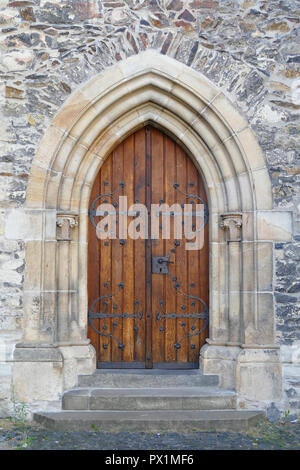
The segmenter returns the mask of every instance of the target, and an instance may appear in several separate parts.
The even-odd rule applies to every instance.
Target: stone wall
[[[13,220],[20,216],[26,193],[26,187],[32,159],[40,140],[51,121],[68,97],[85,82],[108,66],[146,49],[151,48],[168,55],[202,73],[226,94],[249,122],[264,151],[273,186],[275,208],[293,211],[293,241],[275,245],[274,293],[276,303],[277,339],[282,345],[285,393],[281,409],[300,410],[300,262],[300,192],[299,175],[300,159],[296,145],[299,132],[300,84],[299,28],[300,14],[299,1],[185,0],[117,0],[113,1],[85,0],[46,1],[42,0],[0,0],[0,73],[1,77],[0,104],[0,217],[1,268],[0,275],[1,304],[0,311],[1,342],[0,347],[0,410],[7,410],[7,398],[11,395],[10,362],[14,345],[22,336],[23,305],[22,294],[24,267],[24,242],[26,231],[15,234]]]

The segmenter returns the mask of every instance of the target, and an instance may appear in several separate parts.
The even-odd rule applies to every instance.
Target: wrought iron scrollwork
[[[136,320],[142,321],[143,317],[143,312],[138,310],[139,301],[135,299],[134,306],[134,312],[129,313],[125,312],[120,313],[116,312],[111,313],[107,312],[109,301],[113,302],[114,294],[99,296],[92,304],[89,310],[88,315],[89,323],[92,328],[95,332],[101,336],[106,338],[110,338],[116,341],[120,350],[124,350],[125,346],[119,339],[115,336],[114,331],[118,325],[118,323],[114,320],[118,319],[128,319],[130,318],[135,320],[133,329],[137,333],[139,328]],[[114,319],[112,323],[112,332],[106,332],[108,326],[105,322],[102,327],[103,332],[95,326],[94,321],[98,319],[104,320],[107,319]],[[103,308],[100,312],[94,311],[96,305],[103,303]],[[119,289],[124,289],[124,283],[122,282],[118,284]],[[117,310],[118,306],[115,304],[112,305],[112,310]],[[104,344],[102,349],[107,349],[108,345]],[[109,283],[105,283],[107,288]]]
[[[176,275],[174,276],[171,271],[167,270],[166,274],[169,276],[178,295],[184,299],[181,304],[182,313],[167,312],[164,306],[164,301],[159,301],[160,311],[155,312],[155,320],[161,333],[165,332],[165,324],[167,320],[182,320],[180,324],[182,331],[174,344],[176,355],[182,346],[183,341],[200,335],[207,328],[209,319],[209,312],[208,307],[204,301],[199,297],[191,294],[190,289],[195,287],[195,282],[190,283],[187,293],[182,291]],[[118,320],[130,318],[134,320],[133,331],[138,332],[139,326],[138,322],[143,320],[143,312],[138,309],[139,302],[135,300],[133,312],[118,312],[118,307],[114,302],[115,294],[109,294],[98,297],[92,304],[88,312],[89,323],[93,330],[102,337],[116,341],[121,352],[126,347],[114,333],[118,325]],[[110,198],[114,207],[119,206],[114,196],[116,191],[112,192],[106,192],[97,197],[93,202],[89,210],[89,217],[94,227],[96,227],[95,218],[97,214],[96,207],[97,202],[102,199],[107,203]],[[188,193],[181,190],[178,183],[174,183],[174,188],[184,196],[184,201],[200,202],[204,207],[204,219],[199,231],[208,223],[208,207],[204,200],[196,194]],[[170,259],[180,245],[180,240],[174,240],[174,246],[166,257],[169,263],[174,265],[174,261]],[[103,320],[103,326],[97,328],[94,323],[95,320]],[[107,331],[108,327],[106,320],[113,320],[111,324],[111,331]],[[117,287],[124,290],[124,282],[120,282]],[[98,312],[94,310],[97,304],[101,305]],[[111,312],[108,312],[108,306],[112,301]],[[191,349],[196,349],[196,344],[190,344]],[[106,282],[103,287],[108,288],[110,283]],[[109,344],[103,344],[103,349],[107,349]],[[125,244],[125,240],[120,240],[121,245]],[[124,183],[120,182],[120,187],[124,188]],[[202,319],[201,326],[197,325]],[[180,205],[184,209],[184,202]],[[161,198],[160,203],[164,203]],[[151,241],[155,244],[155,240]]]
[[[192,193],[187,193],[183,191],[178,187],[180,187],[179,183],[175,182],[173,185],[176,190],[185,196],[184,200],[188,200],[192,199],[191,205],[195,202],[192,200],[197,200],[198,202],[204,206],[204,220],[203,225],[198,229],[200,230],[206,225],[208,221],[209,215],[208,207],[206,203],[199,195]],[[181,205],[182,209],[184,206],[184,201]]]
[[[177,341],[174,345],[175,352],[181,348],[182,343],[185,339],[194,337],[199,335],[207,329],[209,316],[208,309],[206,305],[202,300],[203,299],[198,298],[204,305],[204,311],[199,313],[198,312],[185,314],[166,313],[163,308],[163,304],[164,303],[160,304],[161,312],[156,311],[156,316],[155,318],[157,322],[161,321],[164,323],[168,319],[178,320],[179,319],[193,319],[194,321],[188,328],[187,323],[183,321],[181,323],[183,334]],[[195,323],[200,319],[205,321],[201,329],[197,328]],[[160,325],[159,329],[161,332],[165,331],[165,326]],[[195,349],[195,345],[191,343],[191,349]]]
[[[167,313],[164,308],[164,302],[162,299],[159,303],[160,307],[160,311],[156,311],[155,319],[157,323],[161,322],[159,329],[161,332],[165,331],[165,321],[170,319],[177,320],[182,319],[195,320],[190,323],[189,321],[189,328],[185,321],[182,321],[181,324],[183,335],[174,343],[174,347],[176,354],[181,347],[182,342],[186,339],[198,336],[208,327],[209,316],[209,312],[207,304],[200,297],[181,291],[179,281],[178,283],[177,277],[168,272],[167,274],[174,284],[173,286],[177,293],[185,298],[185,303],[181,304],[181,308],[184,312],[191,307],[197,308],[198,312],[174,313],[176,312]],[[172,256],[176,252],[176,248],[180,246],[180,241],[175,239],[174,246],[170,251],[168,257]],[[205,320],[201,328],[197,328],[196,323],[200,320]],[[195,283],[193,282],[189,284],[189,288],[195,287]],[[195,344],[191,344],[191,350],[196,348]],[[190,302],[189,306],[185,305]]]
[[[97,202],[103,199],[104,199],[103,203],[108,203],[108,199],[110,199],[114,208],[118,208],[118,203],[115,197],[113,196],[116,194],[117,190],[116,188],[115,191],[110,192],[108,191],[101,194],[94,199],[89,209],[88,214],[90,220],[92,224],[97,229],[97,225],[94,219],[97,215],[97,211],[96,206]],[[119,185],[122,190],[125,186],[125,184],[122,180],[119,184]],[[105,180],[104,185],[105,186],[109,186],[109,182]],[[109,214],[105,214],[103,215],[107,215]]]
[[[177,320],[182,319],[181,326],[183,334],[174,344],[174,348],[177,353],[185,339],[194,337],[199,335],[208,328],[209,314],[208,306],[201,298],[191,294],[190,292],[186,293],[181,290],[176,276],[172,275],[171,271],[165,272],[170,278],[172,280],[174,289],[176,290],[178,295],[183,296],[186,302],[181,304],[181,310],[185,313],[174,313],[176,312],[167,313],[164,308],[164,300],[159,301],[160,311],[156,311],[155,319],[157,323],[160,323],[159,332],[165,332],[165,322],[170,319]],[[209,215],[208,210],[208,206],[202,198],[196,194],[182,191],[179,184],[175,182],[173,186],[179,192],[185,196],[184,201],[190,201],[192,198],[192,204],[196,201],[200,203],[204,206],[204,220],[202,225],[198,230],[202,230],[207,223]],[[180,240],[174,240],[174,248],[172,248],[167,256],[168,259],[175,254],[176,250],[180,245]],[[200,329],[196,325],[200,319],[204,321]],[[189,284],[189,289],[195,287],[195,283],[193,282]],[[190,312],[190,306],[199,311]],[[196,348],[195,344],[191,344],[191,350]],[[182,202],[180,207],[184,208],[184,202]],[[189,320],[189,325],[187,325],[186,319]],[[169,263],[173,264],[175,263],[170,260]],[[190,187],[195,184],[190,183]],[[189,303],[191,305],[185,305]]]

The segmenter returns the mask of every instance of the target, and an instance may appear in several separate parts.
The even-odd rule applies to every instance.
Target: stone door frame
[[[222,385],[238,390],[243,400],[260,400],[279,399],[281,392],[281,371],[279,349],[275,342],[275,331],[273,296],[273,244],[290,236],[286,227],[289,223],[288,212],[273,212],[271,183],[263,154],[245,118],[239,113],[226,96],[202,75],[177,61],[149,49],[111,67],[83,85],[63,106],[46,132],[33,161],[27,191],[25,214],[33,229],[26,241],[26,260],[24,294],[24,340],[16,346],[14,376],[16,391],[34,365],[36,371],[53,378],[53,393],[38,395],[30,400],[48,400],[45,395],[55,398],[67,387],[75,385],[78,373],[90,373],[95,368],[95,358],[87,337],[87,240],[88,206],[91,188],[103,161],[118,144],[130,134],[148,123],[168,134],[189,153],[204,179],[209,203],[210,219],[210,327],[208,343],[202,348],[200,366],[204,373],[219,373]],[[258,375],[263,374],[265,387],[259,392]]]

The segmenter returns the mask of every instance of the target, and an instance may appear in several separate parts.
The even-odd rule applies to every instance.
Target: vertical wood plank
[[[201,298],[200,285],[202,281],[199,275],[199,250],[195,251],[187,251],[189,271],[188,272],[188,290],[190,295]],[[198,173],[192,161],[187,156],[187,180],[188,184],[187,191],[192,194],[199,195]],[[191,362],[196,362],[199,360],[200,338],[198,334],[189,338],[188,345],[188,360]],[[188,299],[188,308],[191,313],[200,313],[202,310],[202,303],[194,299]],[[200,323],[200,319],[189,319],[187,322],[189,334],[199,331]],[[197,199],[194,199],[195,204],[194,205],[196,208]],[[193,216],[193,223],[196,224],[196,220]],[[188,201],[191,202],[192,198]]]
[[[143,312],[142,320],[135,319],[136,327],[134,337],[134,341],[135,361],[140,362],[145,362],[146,344],[146,332],[145,328],[146,324],[146,242],[148,241],[141,239],[137,239],[134,243],[134,300],[139,303],[134,305],[136,312]],[[135,199],[135,203],[146,204],[146,137],[145,128],[135,133],[134,163],[135,179],[134,183]]]
[[[185,249],[185,240],[183,237],[176,249],[176,275],[178,287],[176,296],[177,304],[176,314],[185,314],[188,310],[188,298],[183,294],[187,294],[188,290],[187,282],[188,276],[188,267],[187,252]],[[176,332],[178,346],[180,346],[177,350],[177,362],[187,362],[188,346],[188,340],[186,337],[186,327],[187,323],[185,318],[178,318],[176,321],[176,326],[177,334]],[[185,193],[187,192],[187,156],[177,144],[176,149],[176,158],[177,182],[179,185],[179,189]],[[183,195],[177,190],[177,200],[181,203],[186,202]]]
[[[156,316],[157,312],[162,312],[162,307],[159,303],[164,301],[164,276],[159,274],[152,274],[152,350],[153,362],[156,363],[164,362],[164,334],[161,334]],[[164,141],[163,135],[159,130],[152,128],[152,159],[151,163],[152,183],[152,203],[159,204],[160,200],[165,200],[164,187]],[[152,256],[164,256],[164,244],[161,237],[157,240],[152,239]],[[163,307],[165,310],[165,305]]]
[[[100,252],[99,280],[99,288],[100,296],[106,297],[100,303],[100,310],[106,314],[111,314],[112,304],[111,298],[107,297],[112,292],[111,279],[111,248],[112,240],[108,239],[106,240],[98,240]],[[111,337],[105,336],[112,332],[112,322],[109,317],[100,320],[100,330],[105,335],[100,335],[99,340],[99,361],[104,362],[111,360],[112,341]],[[112,158],[110,155],[104,163],[101,170],[100,188],[99,195],[109,193],[112,191]],[[112,204],[112,201],[110,197],[104,197],[99,200],[99,204],[106,203]]]
[[[164,141],[165,179],[164,177],[165,191],[165,201],[170,207],[177,201],[177,196],[174,184],[176,181],[176,156],[175,151],[176,145],[169,137],[165,136]],[[176,292],[174,288],[174,281],[171,279],[176,276],[175,253],[170,254],[170,259],[174,264],[170,263],[168,267],[170,276],[164,276],[165,284],[165,302],[166,312],[171,313],[176,312]],[[176,362],[176,351],[174,346],[176,342],[176,320],[169,318],[164,321],[165,331],[165,362]],[[175,249],[174,244],[174,225],[175,217],[170,215],[170,239],[165,241],[165,250],[164,254],[167,255],[172,252],[170,251]]]
[[[146,331],[145,345],[146,343],[145,360],[146,368],[153,368],[153,358],[152,327],[154,320],[153,321],[152,298],[152,277],[151,264],[152,250],[151,227],[151,214],[152,192],[152,171],[151,167],[152,163],[152,131],[150,126],[147,126],[145,130],[146,154],[146,204],[148,211],[148,237],[145,242],[145,248],[146,252],[145,255],[146,283],[146,326],[145,333]]]
[[[124,310],[123,298],[124,288],[123,245],[120,244],[120,240],[118,237],[116,240],[112,240],[112,292],[113,296],[112,301],[112,311],[115,313],[122,314]],[[124,176],[123,169],[124,145],[122,142],[113,153],[112,170],[113,168],[112,181],[112,189],[115,193],[117,200],[119,195],[123,195],[123,189],[119,184],[123,182]],[[123,318],[114,318],[113,321],[114,325],[113,334],[116,339],[112,339],[112,361],[119,362],[123,360],[123,352],[125,348],[122,343],[123,333]],[[118,204],[117,211],[120,209]]]
[[[123,246],[124,281],[123,308],[123,312],[131,314],[134,312],[134,242],[129,236]],[[134,203],[134,136],[132,135],[125,140],[124,144],[124,192],[127,198],[127,209],[129,210],[131,205]],[[130,362],[134,361],[134,318],[123,318],[123,344],[125,344],[123,361]],[[128,225],[133,218],[131,216],[127,218]]]
[[[89,219],[88,240],[88,309],[89,311],[94,301],[100,296],[99,289],[99,275],[100,253],[99,241],[96,235],[96,229]],[[97,359],[99,356],[99,336],[89,324],[88,327],[88,336],[96,351]],[[89,209],[95,198],[98,197],[100,189],[100,173],[98,173],[93,185],[90,198]],[[93,321],[94,326],[98,329],[100,321],[95,319]],[[99,301],[92,310],[99,311]]]

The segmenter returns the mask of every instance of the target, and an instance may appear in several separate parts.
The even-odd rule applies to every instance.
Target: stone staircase
[[[207,430],[240,430],[255,424],[265,416],[262,411],[236,410],[236,394],[232,391],[221,389],[218,384],[218,375],[204,375],[198,370],[113,370],[98,370],[92,375],[85,375],[79,376],[77,388],[65,392],[62,399],[62,411],[56,412],[40,412],[33,415],[35,421],[49,428],[60,430],[89,430],[98,429],[102,431],[116,432],[123,431],[178,431],[183,432]]]

